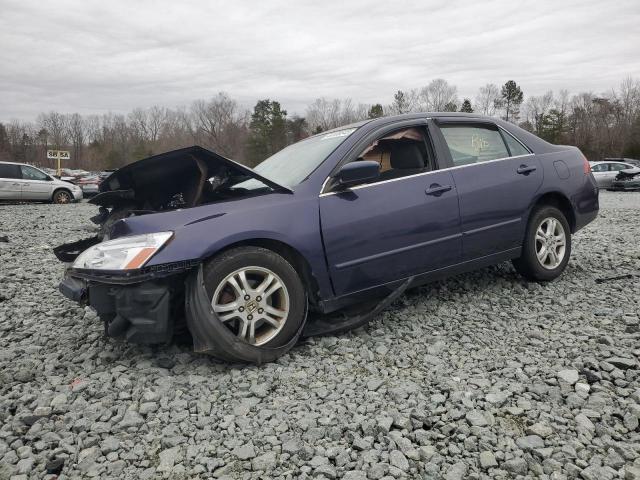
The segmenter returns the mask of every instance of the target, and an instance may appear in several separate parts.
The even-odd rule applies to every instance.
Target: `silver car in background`
[[[83,193],[81,188],[68,182],[57,179],[37,168],[26,164],[7,162],[0,162],[0,201],[49,201],[60,204],[64,204],[83,199]]]
[[[633,160],[609,160],[605,159],[604,161],[600,161],[590,162],[591,170],[599,188],[605,188],[610,187],[612,183],[620,171],[623,170],[638,168],[640,164]]]

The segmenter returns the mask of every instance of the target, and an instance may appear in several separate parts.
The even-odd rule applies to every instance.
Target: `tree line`
[[[623,81],[618,88],[599,95],[589,92],[571,94],[565,90],[526,97],[518,84],[511,79],[500,87],[492,83],[480,87],[475,98],[460,98],[456,87],[443,79],[435,79],[424,87],[408,90],[398,90],[390,103],[363,104],[349,99],[333,99],[319,98],[308,105],[303,116],[296,114],[289,116],[278,101],[269,99],[259,100],[251,111],[223,92],[208,100],[196,100],[191,106],[173,109],[157,106],[144,109],[138,107],[127,114],[82,115],[55,112],[41,113],[34,122],[12,121],[0,124],[0,160],[18,161],[43,166],[53,166],[53,161],[46,159],[46,149],[67,149],[71,151],[71,160],[64,166],[89,170],[113,169],[151,155],[178,148],[198,144],[252,167],[284,147],[308,136],[353,122],[382,116],[424,111],[439,112],[475,112],[512,122],[553,143],[578,146],[591,161],[609,157],[625,157],[640,158],[640,82],[630,78]]]

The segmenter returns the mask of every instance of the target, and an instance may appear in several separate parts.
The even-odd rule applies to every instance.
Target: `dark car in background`
[[[561,275],[571,254],[571,235],[593,220],[598,213],[598,190],[586,159],[576,147],[553,145],[509,123],[472,114],[428,113],[373,119],[319,134],[289,146],[251,169],[197,146],[150,157],[120,169],[106,179],[91,202],[101,207],[94,221],[103,227],[99,236],[56,248],[59,259],[72,263],[59,287],[68,298],[91,305],[105,323],[107,334],[142,343],[167,342],[184,321],[192,337],[194,349],[226,360],[260,362],[272,360],[293,346],[300,335],[325,330],[334,331],[362,322],[344,322],[344,318],[361,318],[359,305],[385,305],[377,299],[392,298],[405,288],[511,259],[517,271],[531,281],[550,281]],[[332,325],[331,312],[345,312],[336,323]]]

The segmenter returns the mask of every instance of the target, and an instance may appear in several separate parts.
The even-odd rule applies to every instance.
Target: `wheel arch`
[[[64,186],[57,186],[53,191],[51,195],[51,199],[49,200],[53,201],[55,196],[57,192],[61,191],[65,191],[71,196],[71,200],[73,200],[74,197],[70,189]]]
[[[282,241],[269,238],[252,238],[238,241],[227,245],[202,259],[203,262],[213,258],[231,249],[243,246],[261,247],[274,252],[280,255],[292,265],[299,274],[309,296],[309,301],[316,306],[320,299],[319,285],[308,260],[296,249],[290,245]]]
[[[556,207],[563,213],[569,224],[572,235],[576,230],[576,215],[572,203],[563,193],[555,191],[551,192],[547,192],[539,196],[532,205],[529,215],[529,219],[537,207],[544,205],[548,205]]]

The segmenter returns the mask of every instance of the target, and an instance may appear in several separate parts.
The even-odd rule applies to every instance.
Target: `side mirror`
[[[339,186],[347,187],[363,183],[377,179],[380,175],[380,167],[378,162],[374,161],[358,160],[358,161],[347,163],[337,172],[336,179]]]

